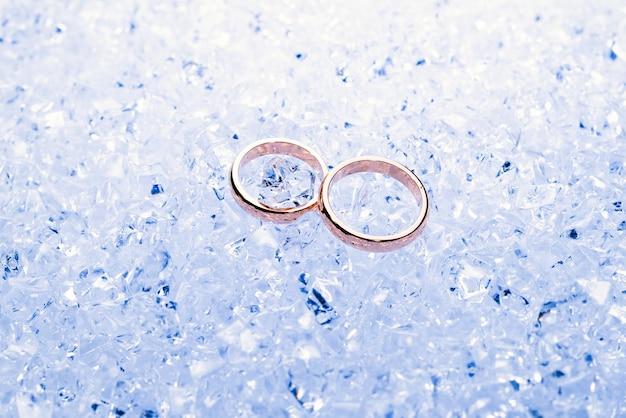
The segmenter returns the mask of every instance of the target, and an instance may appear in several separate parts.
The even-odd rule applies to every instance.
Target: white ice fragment
[[[451,211],[452,216],[456,219],[460,218],[463,212],[464,207],[464,203],[462,201],[458,200],[453,203],[452,212]]]
[[[116,146],[117,140],[116,142],[115,138],[109,138],[106,142],[106,146],[109,151],[114,152],[116,151]]]
[[[596,71],[590,71],[590,75],[594,82],[595,80],[596,84],[599,84],[604,81],[604,77],[600,72]]]
[[[620,320],[621,323],[626,323],[626,307],[619,306],[617,305],[613,305],[609,310],[609,314]]]
[[[524,209],[538,208],[555,202],[558,186],[551,184],[544,185],[531,186],[531,185],[521,188],[517,195],[517,206]]]
[[[80,251],[78,247],[74,245],[63,244],[59,244],[57,248],[60,252],[69,257],[75,256]]]
[[[34,113],[41,112],[45,113],[50,110],[53,106],[53,102],[41,103],[43,102],[39,102],[34,104],[30,107],[30,110]]]
[[[618,113],[614,110],[611,110],[607,116],[607,121],[610,125],[614,125],[619,121],[619,117]]]
[[[187,411],[188,411],[195,400],[195,396],[193,391],[185,387],[181,387],[171,386],[169,390],[170,400],[170,411],[173,415],[182,416]]]
[[[234,344],[238,342],[239,337],[244,328],[244,327],[241,321],[236,321],[218,333],[217,332],[217,336],[225,341],[230,344]]]
[[[466,118],[456,114],[449,114],[445,116],[444,120],[445,122],[456,130],[459,131],[463,130],[464,127],[467,121]]]
[[[296,357],[305,361],[309,361],[310,359],[317,358],[322,357],[319,351],[314,345],[310,344],[299,344],[296,348]]]
[[[256,337],[249,329],[245,329],[241,334],[239,339],[240,341],[240,345],[243,351],[247,353],[251,353],[257,346],[257,341]]]
[[[457,282],[459,286],[460,294],[464,299],[476,303],[480,303],[483,299],[487,291],[484,285],[485,276],[486,272],[482,269],[469,263],[464,263],[462,269],[457,276]]]
[[[358,333],[358,332],[356,328],[354,328],[347,334],[346,339],[347,340],[349,340],[355,337]]]
[[[40,212],[44,209],[44,205],[42,201],[40,193],[36,190],[28,190],[26,200],[26,210],[33,212]]]
[[[545,110],[537,106],[538,107],[534,107],[530,108],[529,112],[531,117],[533,118],[536,117],[543,115],[545,112]]]
[[[309,329],[313,323],[314,315],[311,311],[307,311],[306,314],[301,315],[298,319],[298,323],[302,329]]]
[[[324,402],[321,398],[317,398],[310,402],[305,402],[303,405],[307,410],[318,411],[324,406]]]
[[[243,352],[250,353],[257,347],[257,341],[256,337],[249,329],[245,328],[241,321],[237,321],[232,324],[217,334],[221,338],[233,346],[238,346]]]
[[[24,141],[19,141],[14,145],[13,150],[16,157],[23,158],[27,156],[28,152],[28,143]]]
[[[218,369],[222,364],[222,360],[218,357],[213,358],[207,358],[200,360],[195,360],[191,362],[190,367],[190,372],[192,376],[195,380],[199,379],[213,372]]]
[[[550,111],[552,108],[552,103],[549,101],[547,101],[544,106],[544,107],[546,111]]]
[[[248,236],[248,240],[252,245],[265,246],[273,248],[278,248],[278,243],[275,238],[271,233],[271,232],[264,228],[259,228]]]
[[[592,175],[588,177],[588,178],[594,187],[600,189],[604,189],[607,187],[605,183],[595,176]]]
[[[64,298],[68,301],[71,302],[71,306],[75,305],[77,301],[76,295],[73,287],[69,287],[63,294]]]
[[[43,397],[38,399],[36,395],[21,391],[16,397],[17,410],[20,418],[48,418],[52,417],[53,408],[52,407],[51,402]]]
[[[65,121],[64,112],[62,111],[57,111],[55,112],[47,113],[44,118],[46,123],[46,127],[54,127],[59,128],[65,126]]]
[[[490,399],[488,398],[481,398],[477,400],[476,400],[474,404],[470,407],[470,411],[477,411],[485,407],[490,401]]]
[[[214,40],[215,44],[220,47],[223,48],[227,47],[230,43],[231,37],[229,33],[227,32],[223,32],[217,36]]]
[[[579,279],[577,281],[590,296],[594,301],[601,305],[605,303],[609,294],[611,287],[611,283],[607,281],[589,280]]]
[[[37,352],[38,348],[32,344],[24,343],[19,345],[15,344],[8,345],[3,351],[3,355],[7,357],[16,356],[21,356],[25,355],[32,356]]]
[[[389,291],[388,289],[384,289],[380,291],[372,298],[372,302],[373,302],[378,305],[380,305],[387,297],[389,293]]]
[[[623,38],[620,40],[618,40],[614,42],[612,46],[610,46],[612,50],[617,56],[618,57],[622,57],[622,58],[626,57],[626,43]]]
[[[109,167],[107,171],[107,176],[115,178],[123,178],[125,173],[124,172],[124,159],[121,155],[116,158],[113,158]]]
[[[115,100],[111,98],[104,98],[94,102],[93,105],[94,109],[100,113],[103,113],[108,111],[121,110],[122,104]]]

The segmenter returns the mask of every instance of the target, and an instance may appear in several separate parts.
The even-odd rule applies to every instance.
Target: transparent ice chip
[[[276,155],[268,155],[256,159],[252,161],[242,169],[242,181],[247,190],[261,202],[273,208],[285,209],[302,206],[313,199],[320,181],[310,166],[303,161],[292,157]]]

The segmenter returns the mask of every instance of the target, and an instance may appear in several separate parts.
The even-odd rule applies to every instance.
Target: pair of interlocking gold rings
[[[315,209],[319,210],[326,225],[333,234],[346,244],[366,251],[379,252],[391,251],[403,247],[419,236],[425,227],[429,209],[428,198],[424,185],[414,173],[404,166],[386,158],[370,156],[354,158],[341,163],[330,171],[321,156],[314,150],[293,140],[281,138],[272,138],[256,142],[243,149],[237,156],[232,165],[230,179],[234,198],[244,210],[258,219],[279,223],[288,223],[294,221],[307,211]],[[361,233],[341,220],[330,204],[330,188],[339,180],[353,173],[372,172],[390,176],[404,185],[412,194],[419,205],[419,213],[417,219],[406,229],[390,235],[372,235]],[[260,201],[245,190],[240,178],[241,169],[253,160],[262,156],[274,154],[286,155],[297,158],[305,162],[310,166],[321,181],[320,191],[304,205],[288,208],[275,208]]]

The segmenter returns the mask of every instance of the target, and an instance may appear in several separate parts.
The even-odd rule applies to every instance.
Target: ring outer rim
[[[237,155],[231,166],[229,178],[232,194],[238,204],[245,212],[262,221],[269,221],[275,223],[289,223],[296,220],[305,213],[319,207],[319,193],[314,193],[312,198],[304,205],[298,206],[291,208],[274,208],[261,202],[245,190],[239,176],[242,168],[251,161],[264,155],[271,155],[275,153],[265,153],[254,155],[244,164],[241,164],[247,156],[256,149],[265,145],[285,144],[287,146],[298,148],[310,157],[310,161],[316,161],[317,167],[313,166],[310,162],[296,155],[289,153],[282,153],[276,155],[285,155],[300,159],[305,162],[311,167],[322,182],[328,173],[328,168],[321,155],[311,148],[297,141],[285,138],[269,138],[256,141],[243,148]]]
[[[324,179],[320,188],[319,208],[324,222],[329,230],[339,239],[346,244],[359,249],[374,252],[386,252],[401,248],[409,244],[422,234],[428,220],[430,209],[429,199],[424,185],[417,175],[403,165],[387,158],[374,156],[363,156],[347,160],[332,169]],[[371,235],[362,233],[342,222],[330,204],[330,189],[335,177],[350,166],[365,161],[379,163],[392,166],[402,171],[416,184],[419,195],[414,194],[410,186],[401,180],[391,176],[408,188],[416,199],[420,201],[420,213],[415,221],[407,228],[397,233],[388,235]],[[369,172],[385,174],[375,170],[359,172]]]

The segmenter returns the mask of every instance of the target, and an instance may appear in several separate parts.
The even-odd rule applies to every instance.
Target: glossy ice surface
[[[626,133],[626,10],[623,1],[395,1],[129,1],[27,0],[0,4],[0,415],[8,417],[305,417],[626,417]],[[432,204],[427,228],[415,242],[395,252],[372,254],[347,247],[328,232],[316,211],[284,226],[259,221],[238,207],[227,186],[230,165],[239,151],[257,138],[291,137],[317,150],[331,167],[358,155],[380,155],[412,168],[426,186]],[[344,203],[369,202],[374,218],[388,208],[384,187],[371,182],[364,195]],[[264,174],[272,182],[290,169],[282,162]],[[266,198],[286,203],[277,193]]]

